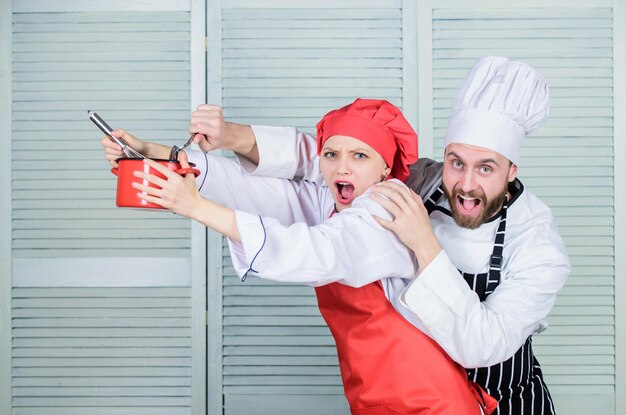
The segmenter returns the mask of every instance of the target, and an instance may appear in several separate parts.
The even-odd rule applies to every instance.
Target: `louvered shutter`
[[[328,110],[348,104],[356,97],[385,98],[399,106],[403,105],[402,1],[318,1],[224,0],[222,6],[223,104],[227,118],[244,123],[295,126],[313,133],[315,124]],[[257,413],[340,414],[348,412],[338,368],[334,343],[328,329],[318,311],[313,289],[309,287],[279,284],[249,277],[244,284],[235,276],[225,247],[223,298],[223,386],[226,415]]]
[[[572,272],[549,318],[550,327],[545,333],[535,336],[533,344],[559,412],[571,414],[594,413],[614,413],[615,391],[614,241],[613,112],[613,23],[612,2],[608,1],[570,6],[568,2],[517,4],[512,7],[500,7],[491,2],[432,1],[432,39],[434,156],[440,159],[443,152],[443,139],[454,95],[463,78],[477,57],[488,54],[513,57],[533,65],[544,75],[550,85],[551,99],[550,119],[524,141],[519,179],[552,208],[572,260]]]
[[[99,142],[102,133],[87,119],[87,110],[96,110],[113,128],[124,128],[141,138],[170,145],[185,142],[190,107],[191,73],[190,46],[191,4],[174,0],[154,2],[29,1],[13,1],[12,26],[13,73],[12,104],[12,405],[14,414],[190,414],[192,409],[192,363],[192,333],[200,333],[204,343],[203,309],[195,310],[201,317],[199,330],[192,309],[190,246],[190,221],[165,212],[121,209],[115,208],[115,177],[110,173]],[[198,410],[203,410],[205,391],[202,385]],[[204,386],[204,374],[194,379]]]

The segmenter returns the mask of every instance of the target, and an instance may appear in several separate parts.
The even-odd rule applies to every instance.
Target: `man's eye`
[[[452,166],[456,168],[458,168],[462,167],[462,163],[460,161],[456,160],[452,162]]]
[[[363,153],[355,153],[355,158],[360,159],[368,158],[367,157],[367,155]]]
[[[492,168],[487,166],[485,166],[481,167],[481,173],[485,174],[489,174],[492,170]]]
[[[336,156],[335,152],[330,151],[326,151],[325,153],[324,151],[324,157],[328,158],[332,158]]]

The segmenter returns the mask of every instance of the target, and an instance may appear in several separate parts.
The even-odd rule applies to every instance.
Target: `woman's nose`
[[[350,172],[351,170],[350,161],[348,157],[343,156],[339,158],[339,161],[337,170],[339,173],[346,174]]]

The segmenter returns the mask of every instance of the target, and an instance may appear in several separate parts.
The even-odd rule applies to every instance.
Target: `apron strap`
[[[439,186],[430,196],[424,203],[424,205],[430,215],[434,209],[435,206],[443,194],[443,191],[441,186]]]
[[[505,234],[508,203],[508,197],[506,197],[503,203],[500,214],[501,214],[501,218],[499,224],[496,234],[492,254],[490,258],[489,271],[489,280],[491,281],[500,280],[500,275],[502,266],[503,258],[502,258]]]

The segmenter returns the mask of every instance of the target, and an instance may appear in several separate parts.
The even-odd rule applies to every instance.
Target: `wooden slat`
[[[80,387],[85,385],[102,386],[121,386],[125,387],[158,386],[176,385],[178,387],[190,386],[189,377],[173,377],[163,378],[141,377],[86,377],[62,377],[58,378],[48,377],[26,378],[15,378],[13,385],[16,387],[33,387],[38,386],[43,387],[47,386],[70,387]]]
[[[126,408],[114,407],[76,406],[72,407],[53,408],[49,407],[35,407],[15,408],[12,415],[81,415],[88,413],[91,415],[187,415],[189,412],[189,408],[183,407],[179,408],[173,407],[160,407],[156,406],[136,407],[124,407]]]
[[[340,389],[335,388],[325,391],[327,393],[323,395],[316,395],[312,396],[308,394],[304,390],[299,394],[288,393],[283,395],[262,395],[246,393],[241,393],[239,389],[228,388],[232,392],[239,392],[239,394],[231,396],[227,396],[225,400],[226,406],[225,415],[247,415],[253,413],[284,414],[293,412],[293,408],[298,408],[298,414],[303,415],[332,414],[350,414],[347,402]]]
[[[399,10],[401,6],[401,0],[387,0],[383,2],[378,0],[345,0],[339,3],[333,0],[319,0],[313,4],[307,1],[300,0],[296,1],[286,2],[282,0],[260,0],[256,1],[244,0],[226,0],[223,5],[224,10],[235,9],[292,9],[300,13],[308,13],[311,9],[328,11],[332,13],[337,9],[349,9],[347,10],[371,9],[377,11],[380,9],[392,9]]]

